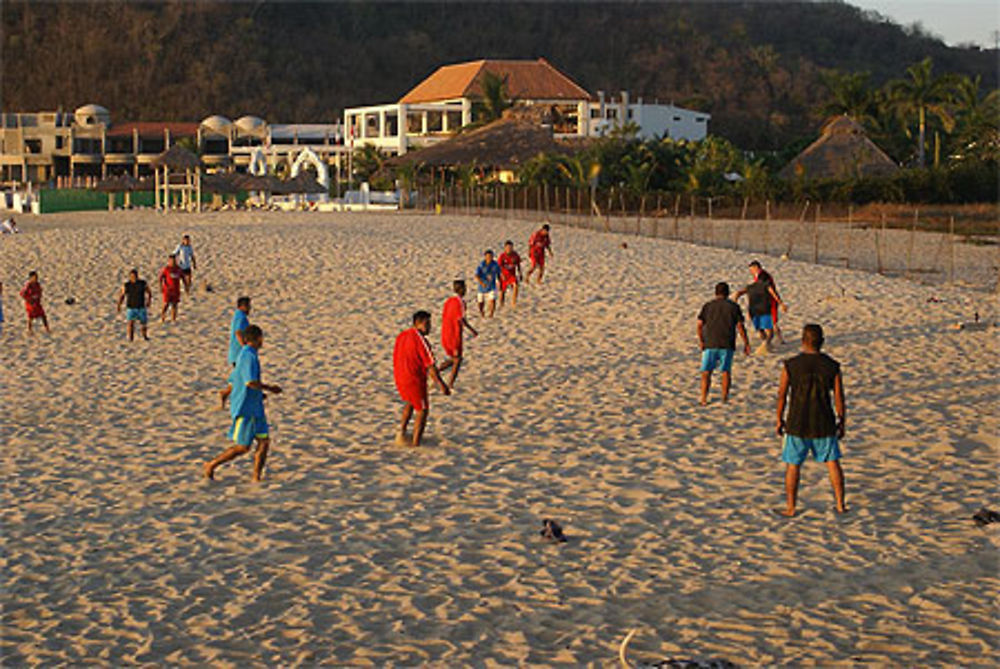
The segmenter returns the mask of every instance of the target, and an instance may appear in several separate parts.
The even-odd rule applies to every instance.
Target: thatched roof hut
[[[895,162],[867,137],[862,127],[850,117],[844,115],[831,118],[824,126],[820,137],[778,172],[783,179],[791,179],[801,176],[809,179],[850,178],[891,174],[899,169]]]
[[[158,167],[165,166],[173,170],[181,170],[194,169],[201,166],[201,162],[200,158],[189,150],[179,145],[175,144],[166,151],[162,153],[153,160],[152,164]]]
[[[515,169],[542,153],[569,153],[571,148],[554,140],[551,120],[539,109],[509,109],[502,118],[477,129],[460,133],[445,141],[388,160],[386,165],[393,166],[414,162],[430,167],[452,167],[462,165],[474,165],[485,168],[504,169]]]
[[[102,180],[94,187],[96,191],[107,193],[114,193],[140,190],[141,183],[126,172],[122,174],[110,176]]]
[[[224,174],[208,174],[202,177],[202,189],[208,192],[222,195],[225,194],[235,194],[239,192],[241,188],[234,177],[238,175],[222,173]]]
[[[318,194],[327,193],[328,189],[318,182],[314,176],[308,170],[300,173],[295,177],[282,183],[282,188],[283,192],[293,194]]]

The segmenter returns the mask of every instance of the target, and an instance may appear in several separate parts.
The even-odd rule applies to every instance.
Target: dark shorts
[[[191,268],[183,269],[182,267],[181,272],[183,276],[191,277],[192,273],[192,269]]]

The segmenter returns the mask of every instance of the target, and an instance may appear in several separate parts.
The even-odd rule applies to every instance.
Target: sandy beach
[[[1000,658],[1000,524],[978,528],[970,518],[983,505],[998,509],[998,329],[955,330],[957,321],[999,318],[996,294],[961,285],[929,287],[899,278],[665,240],[553,227],[554,257],[545,286],[526,288],[516,311],[502,309],[492,321],[471,317],[482,336],[466,343],[466,364],[451,398],[432,391],[427,443],[418,451],[391,443],[400,407],[392,380],[392,342],[418,308],[434,313],[433,345],[440,356],[439,315],[453,276],[471,277],[483,249],[514,239],[521,253],[536,222],[419,214],[211,213],[200,215],[134,211],[18,217],[25,234],[0,238],[5,323],[0,343],[0,432],[4,462],[2,526],[2,653],[4,665],[415,666],[612,665],[625,634],[637,628],[628,653],[634,661],[715,656],[743,665],[993,666]],[[772,270],[790,309],[782,324],[790,343],[807,321],[825,325],[828,352],[843,364],[849,414],[843,461],[850,514],[836,515],[824,467],[810,462],[803,469],[799,517],[785,521],[771,512],[783,503],[780,441],[774,434],[774,399],[781,362],[798,348],[792,342],[768,356],[736,359],[731,403],[698,407],[696,316],[718,280],[744,285],[752,256]],[[215,391],[225,384],[228,324],[237,295],[254,299],[251,321],[264,328],[263,376],[286,391],[267,401],[274,444],[263,484],[251,485],[249,457],[221,468],[214,483],[201,479],[201,464],[224,448],[229,414],[217,410]],[[199,269],[176,323],[150,322],[151,342],[127,342],[113,301],[131,266],[151,282],[184,231],[192,235]],[[18,291],[31,268],[40,271],[53,335],[26,336]],[[553,546],[537,535],[543,518],[558,519],[570,541]]]

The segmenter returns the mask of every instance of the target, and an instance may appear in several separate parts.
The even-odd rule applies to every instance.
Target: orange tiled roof
[[[400,99],[399,103],[410,104],[476,97],[480,94],[480,80],[485,72],[491,72],[507,78],[508,95],[515,100],[589,100],[593,96],[541,57],[536,61],[512,60],[481,60],[442,66]]]
[[[133,122],[115,123],[107,132],[107,136],[132,136],[133,130],[137,130],[140,137],[162,137],[165,129],[169,129],[171,136],[196,136],[199,124],[192,122],[161,122],[157,121],[147,122]]]

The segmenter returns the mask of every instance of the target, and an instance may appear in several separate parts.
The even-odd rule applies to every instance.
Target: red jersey
[[[168,265],[161,270],[159,278],[164,294],[179,294],[182,283],[183,272],[179,266],[172,267]]]
[[[443,349],[449,357],[460,357],[462,353],[463,331],[462,321],[465,317],[465,302],[460,296],[456,295],[446,300],[443,310],[441,325],[441,341]]]
[[[393,355],[393,365],[395,384],[403,401],[410,403],[418,411],[426,410],[428,405],[427,390],[427,371],[435,362],[430,346],[423,334],[414,327],[404,331],[396,338]]]
[[[549,233],[543,229],[539,229],[530,236],[529,243],[532,253],[539,251],[545,252],[543,251],[551,246],[551,239]]]
[[[501,270],[501,278],[506,280],[512,278],[516,279],[517,275],[517,271],[520,265],[521,261],[520,257],[515,250],[508,254],[505,252],[500,255],[497,260]]]
[[[32,319],[45,317],[45,313],[41,303],[42,297],[42,288],[40,283],[28,281],[20,292],[20,296],[23,298],[28,318]]]

